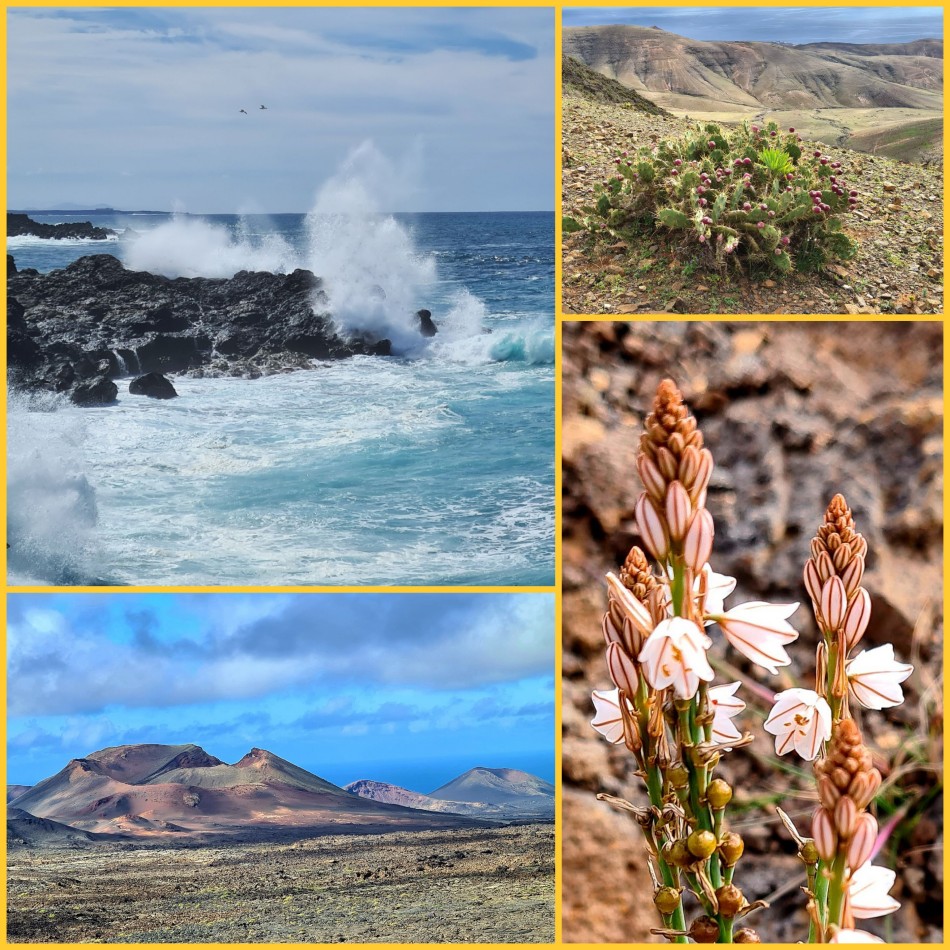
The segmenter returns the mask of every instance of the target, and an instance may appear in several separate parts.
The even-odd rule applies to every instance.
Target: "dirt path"
[[[859,242],[858,256],[821,274],[794,274],[784,279],[700,271],[691,260],[675,256],[662,240],[646,239],[637,247],[597,241],[584,232],[563,236],[562,312],[579,314],[630,313],[744,313],[917,314],[942,312],[943,284],[942,257],[942,168],[901,163],[874,156],[823,146],[821,150],[844,163],[863,198],[855,214],[846,218],[845,230]],[[617,150],[641,147],[654,132],[665,138],[680,135],[692,126],[688,121],[673,117],[647,115],[630,108],[593,102],[567,93],[563,101],[563,214],[573,215],[594,196],[594,186],[610,173]]]
[[[109,844],[73,851],[12,851],[8,863],[8,938],[10,942],[110,943],[115,942],[298,942],[317,943],[354,942],[553,942],[554,934],[554,825],[365,836],[332,836],[279,845],[241,845],[188,849],[122,849]]]

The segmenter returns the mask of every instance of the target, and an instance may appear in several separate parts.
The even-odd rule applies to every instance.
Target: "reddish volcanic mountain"
[[[256,835],[298,831],[309,834],[412,830],[480,825],[477,821],[457,815],[435,813],[363,799],[267,751],[255,748],[231,766],[193,744],[177,746],[135,745],[108,748],[71,762],[60,772],[40,782],[9,803],[19,811],[83,831],[143,837],[180,836],[184,834]]]

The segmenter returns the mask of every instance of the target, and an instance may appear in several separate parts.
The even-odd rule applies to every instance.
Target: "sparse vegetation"
[[[832,261],[853,258],[856,244],[842,232],[840,215],[849,211],[858,203],[858,193],[846,183],[840,162],[829,159],[821,151],[805,152],[794,129],[782,134],[774,122],[764,128],[746,123],[734,130],[723,130],[718,124],[697,125],[690,135],[677,139],[657,139],[632,155],[625,151],[615,157],[616,174],[596,188],[594,204],[584,207],[582,219],[564,218],[566,233],[584,228],[627,241],[635,240],[647,225],[675,243],[677,251],[720,271],[732,263],[762,267],[786,274],[794,270],[815,271]]]

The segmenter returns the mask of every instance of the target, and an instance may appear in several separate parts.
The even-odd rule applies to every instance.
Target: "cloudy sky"
[[[554,607],[551,595],[456,594],[152,595],[130,593],[97,595],[11,595],[8,599],[8,783],[31,784],[60,770],[70,760],[108,746],[145,742],[175,744],[193,742],[225,761],[235,762],[253,746],[263,747],[337,784],[371,777],[427,793],[473,766],[520,768],[554,781]]]
[[[389,211],[472,210],[551,210],[554,202],[554,12],[548,9],[347,8],[35,8],[8,9],[8,205],[17,208],[113,206],[125,210],[213,212],[302,212],[310,209],[315,191],[359,144],[369,139],[412,180],[413,188],[394,197]]]
[[[891,43],[942,37],[942,9],[938,7],[772,7],[762,8],[738,7],[647,7],[572,8],[563,10],[563,23],[567,26],[601,25],[618,23],[645,26],[655,26],[697,40],[750,40],[792,43],[830,42],[871,43]]]

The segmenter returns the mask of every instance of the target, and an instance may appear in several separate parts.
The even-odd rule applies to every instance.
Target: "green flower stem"
[[[720,915],[716,917],[719,925],[719,943],[733,943],[733,918],[726,918]]]
[[[827,901],[829,882],[829,877],[826,871],[826,863],[820,860],[816,868],[814,894],[817,911],[823,928],[828,924]],[[808,943],[814,943],[823,942],[822,935],[817,933],[814,919],[810,923]]]
[[[845,895],[846,852],[841,848],[832,863],[831,874],[828,889],[828,898],[827,903],[828,913],[826,926],[834,924],[840,927]]]

